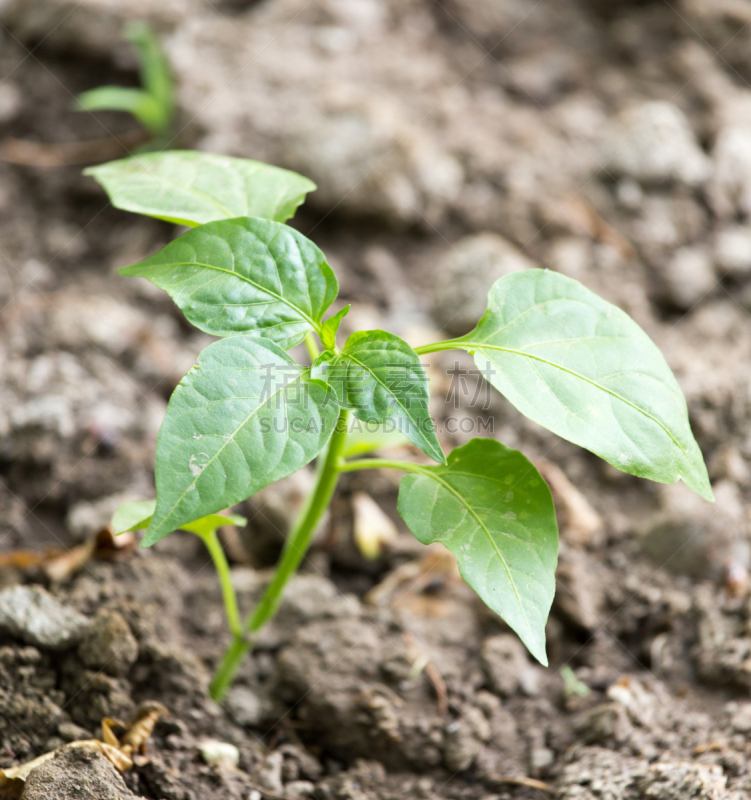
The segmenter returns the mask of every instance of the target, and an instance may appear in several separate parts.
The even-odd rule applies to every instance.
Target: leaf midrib
[[[341,357],[347,357],[359,365],[369,373],[373,378],[389,395],[393,397],[396,403],[407,417],[410,420],[415,424],[415,428],[420,432],[422,441],[427,445],[431,444],[425,437],[420,430],[420,425],[400,401],[399,397],[376,375],[372,368],[365,363],[358,359],[350,352],[344,352]],[[435,452],[434,446],[430,446],[431,451]]]
[[[663,430],[683,454],[692,471],[696,474],[696,471],[687,452],[674,436],[667,426],[655,417],[645,410],[616,392],[602,385],[596,381],[564,366],[539,356],[523,351],[480,342],[462,341],[462,347],[468,350],[495,350],[532,359],[556,368],[573,376],[614,397],[652,421]]]
[[[295,383],[304,379],[302,375],[284,384],[284,385],[274,392],[262,403],[257,406],[243,420],[223,443],[199,473],[177,499],[161,521],[160,528],[171,517],[177,507],[196,484],[199,479],[209,467],[219,456],[227,446],[234,442],[235,435],[273,399],[287,388]],[[287,404],[282,404],[286,414]],[[211,404],[212,400],[207,402]]]
[[[159,174],[159,179],[172,184],[180,190],[190,192],[200,199],[212,205],[223,213],[227,215],[227,218],[232,218],[238,215],[233,211],[200,190],[191,185],[182,183],[166,175]]]
[[[295,305],[281,295],[276,293],[235,271],[201,262],[193,261],[176,261],[167,263],[163,262],[157,266],[173,267],[182,266],[197,266],[231,275],[253,286],[260,291],[274,298],[296,312],[318,332],[319,326],[312,317]]]
[[[476,521],[479,527],[483,530],[506,571],[510,583],[513,589],[516,600],[530,636],[533,637],[533,632],[523,606],[519,592],[509,567],[505,559],[486,525],[465,498],[449,483],[440,477],[435,470],[440,468],[430,468],[414,464],[410,466],[410,471],[424,475],[436,481],[455,497],[466,510]]]

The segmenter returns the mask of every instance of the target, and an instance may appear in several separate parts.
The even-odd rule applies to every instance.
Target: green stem
[[[275,574],[257,606],[245,622],[244,633],[236,634],[216,672],[210,688],[211,696],[218,701],[222,699],[232,682],[235,674],[245,656],[255,643],[258,631],[274,616],[279,606],[287,582],[296,571],[309,547],[314,532],[323,514],[328,507],[338,482],[340,460],[346,441],[348,412],[342,408],[326,453],[319,458],[316,483],[289,535]]]
[[[242,626],[235,592],[231,577],[231,571],[221,544],[215,530],[205,533],[195,533],[204,543],[212,559],[219,578],[227,620],[232,634],[236,637],[242,636]]]
[[[305,338],[305,344],[312,363],[317,359],[320,354],[320,351],[318,347],[314,337],[312,333],[308,333]]]
[[[415,348],[415,352],[419,355],[423,355],[435,352],[454,349],[463,349],[465,344],[460,337],[459,339],[446,340],[433,343]]]
[[[347,472],[365,469],[387,468],[396,469],[417,473],[430,474],[430,469],[421,465],[405,461],[374,458],[341,461],[338,468],[340,472]]]

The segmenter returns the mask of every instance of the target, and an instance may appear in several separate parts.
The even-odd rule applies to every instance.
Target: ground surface
[[[443,332],[460,333],[482,312],[488,286],[507,270],[538,264],[573,276],[631,313],[659,344],[682,384],[718,499],[710,508],[682,486],[660,488],[623,475],[525,421],[497,395],[446,403],[453,356],[431,359],[435,415],[494,421],[494,436],[534,458],[553,487],[563,524],[558,596],[548,627],[550,670],[533,664],[513,635],[457,581],[451,563],[415,544],[396,516],[394,475],[349,475],[308,562],[222,708],[207,698],[207,679],[225,641],[218,589],[205,555],[189,535],[173,535],[152,550],[91,562],[58,582],[17,556],[3,558],[0,582],[0,768],[21,763],[67,742],[98,735],[102,716],[128,717],[143,701],[161,701],[171,713],[157,724],[146,756],[123,779],[95,753],[65,750],[30,776],[23,798],[332,798],[537,798],[547,791],[507,780],[535,778],[561,800],[751,797],[747,739],[751,733],[751,603],[747,589],[751,438],[751,89],[751,2],[702,0],[600,3],[595,0],[267,0],[263,2],[8,0],[0,5],[0,134],[49,144],[128,136],[133,123],[116,115],[86,116],[70,111],[71,94],[105,82],[134,83],[133,66],[119,36],[124,20],[148,17],[163,33],[178,80],[180,145],[260,158],[301,170],[321,186],[294,224],[324,247],[340,279],[352,326],[390,328],[416,344]],[[0,532],[2,553],[74,546],[97,530],[122,498],[151,495],[154,439],[170,392],[207,340],[180,321],[166,296],[113,271],[153,251],[175,233],[170,226],[116,212],[77,167],[0,165]],[[302,484],[288,481],[241,510],[253,519],[244,537],[249,563],[236,565],[235,578],[244,609],[259,595]],[[353,497],[361,491],[372,496],[399,526],[400,536],[377,561],[365,561],[352,543]],[[206,763],[200,752],[208,738],[237,746],[238,768]],[[33,625],[12,615],[31,600],[44,606]],[[441,432],[446,448],[471,436]],[[559,671],[572,667],[585,697]]]

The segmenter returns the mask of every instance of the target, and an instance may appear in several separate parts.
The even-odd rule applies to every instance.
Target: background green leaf
[[[156,506],[156,500],[146,500],[144,501],[134,501],[121,505],[112,516],[111,525],[115,535],[148,528]],[[181,525],[179,529],[195,533],[201,536],[207,535],[226,525],[243,526],[247,524],[247,519],[239,515],[225,515],[211,514]]]
[[[148,527],[156,505],[156,500],[140,500],[126,503],[118,507],[114,513],[111,520],[114,535],[118,535],[126,532],[144,529]]]
[[[332,356],[330,352],[323,353],[314,366],[313,375],[327,382],[343,407],[353,408],[356,418],[366,422],[390,423],[430,457],[441,463],[446,463],[429,414],[429,393],[428,380],[418,356],[410,346],[396,335],[380,330],[356,332],[349,337],[341,354]]]
[[[405,446],[410,443],[405,436],[389,424],[381,424],[375,425],[366,423],[367,427],[358,427],[362,424],[359,421],[352,423],[348,431],[346,442],[342,454],[342,458],[350,458],[362,456],[379,450]]]
[[[184,524],[238,503],[267,485],[298,470],[317,455],[332,433],[339,411],[325,385],[310,379],[309,374],[273,343],[253,336],[237,336],[211,344],[201,353],[197,366],[186,376],[172,395],[157,441],[156,468],[157,506],[143,544],[149,546]]]
[[[441,542],[455,555],[462,576],[488,606],[502,617],[539,661],[547,666],[545,646],[545,625],[555,592],[555,573],[558,549],[558,534],[552,497],[546,484],[532,464],[520,453],[490,439],[475,439],[450,453],[446,466],[420,467],[420,474],[408,474],[401,482],[398,501],[399,512],[414,535],[423,543]]]
[[[190,322],[205,332],[219,336],[256,331],[287,349],[303,340],[308,331],[319,330],[322,315],[337,296],[338,283],[322,252],[308,239],[286,225],[258,218],[240,218],[209,223],[182,235],[148,259],[120,270],[123,275],[145,277],[170,294]]]
[[[84,174],[94,177],[105,189],[115,207],[185,225],[194,226],[217,220],[244,216],[257,217],[283,222],[292,217],[307,193],[317,189],[313,182],[293,172],[255,161],[192,151],[167,151],[122,159],[86,169]]]
[[[595,453],[622,471],[666,484],[681,480],[708,500],[714,499],[703,458],[691,432],[685,399],[662,354],[640,327],[624,312],[595,295],[579,283],[558,273],[539,270],[527,270],[502,277],[490,291],[488,309],[475,330],[454,341],[474,355],[475,362],[491,383],[526,416],[561,436]]]

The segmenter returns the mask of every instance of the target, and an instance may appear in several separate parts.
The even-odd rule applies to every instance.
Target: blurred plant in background
[[[150,132],[152,139],[138,149],[143,151],[163,149],[172,137],[175,105],[174,98],[174,87],[169,65],[158,38],[146,22],[134,22],[126,27],[125,36],[133,45],[138,59],[142,88],[103,86],[81,93],[76,99],[76,108],[81,111],[99,111],[103,110],[128,112]]]

